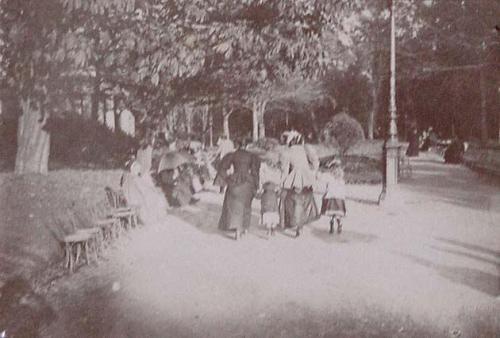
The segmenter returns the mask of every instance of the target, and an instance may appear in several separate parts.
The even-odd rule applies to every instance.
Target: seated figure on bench
[[[142,223],[148,224],[160,222],[165,219],[168,206],[168,204],[163,194],[154,184],[149,173],[142,173],[140,164],[135,160],[130,166],[128,171],[123,175],[121,183],[124,195],[129,205],[134,205],[139,206],[139,217]]]

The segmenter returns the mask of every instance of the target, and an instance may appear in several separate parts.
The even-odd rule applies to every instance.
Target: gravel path
[[[240,241],[230,240],[216,229],[223,197],[213,193],[200,194],[201,203],[187,211],[178,211],[162,224],[152,225],[134,231],[109,253],[108,259],[97,267],[83,268],[71,277],[57,281],[49,291],[48,298],[58,317],[42,334],[49,337],[200,337],[243,336],[247,337],[364,336],[494,336],[500,329],[500,188],[478,178],[475,174],[460,166],[446,166],[430,154],[413,161],[414,176],[398,186],[384,206],[374,205],[381,186],[350,186],[347,217],[342,235],[328,235],[327,220],[322,219],[307,228],[298,240],[285,232],[267,240],[262,229],[255,228]],[[258,203],[254,201],[256,225],[258,217]]]

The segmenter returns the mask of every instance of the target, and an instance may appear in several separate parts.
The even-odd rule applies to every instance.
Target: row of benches
[[[495,176],[500,177],[500,146],[485,146],[481,147],[477,145],[470,144],[464,154],[463,158],[465,163],[468,167],[481,173],[486,173]]]
[[[67,226],[69,222],[73,230],[68,234],[64,234],[60,239],[64,250],[64,266],[72,273],[79,262],[82,255],[85,256],[86,264],[90,264],[92,259],[98,264],[98,257],[111,241],[119,238],[124,231],[138,226],[138,208],[135,206],[128,206],[122,192],[106,187],[105,190],[107,199],[105,205],[99,204],[84,211],[82,216],[82,210],[69,210],[64,217],[59,217],[58,222],[60,226]]]

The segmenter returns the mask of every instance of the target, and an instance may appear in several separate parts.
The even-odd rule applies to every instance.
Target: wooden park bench
[[[120,224],[126,229],[136,227],[138,224],[138,206],[128,206],[126,200],[121,191],[116,191],[109,187],[106,187],[105,189],[107,200],[109,207],[109,215],[120,220]]]
[[[62,229],[72,229],[59,237],[64,249],[64,258],[65,256],[64,266],[72,273],[77,265],[83,252],[87,264],[91,263],[91,256],[97,265],[98,261],[98,254],[100,242],[100,229],[95,227],[81,228],[78,225],[78,221],[75,215],[69,211],[56,219],[58,224]]]
[[[486,146],[482,147],[475,145],[470,145],[467,150],[464,154],[464,163],[469,167],[479,173],[479,175],[488,175],[500,178],[500,146]]]

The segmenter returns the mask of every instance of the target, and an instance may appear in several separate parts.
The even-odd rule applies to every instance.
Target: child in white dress
[[[262,185],[261,206],[261,223],[265,226],[268,235],[275,235],[275,230],[279,223],[279,188],[278,184],[279,180],[279,171],[274,172],[266,162],[262,162],[260,169],[260,181]]]

